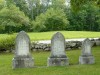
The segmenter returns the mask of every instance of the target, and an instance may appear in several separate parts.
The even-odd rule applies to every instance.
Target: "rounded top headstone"
[[[16,42],[15,45],[16,43],[15,48],[15,52],[16,56],[28,56],[29,55],[30,45],[30,39],[26,32],[24,31],[20,31],[22,32],[19,32],[16,38]]]
[[[58,32],[56,32],[53,36],[51,40],[56,39],[54,38],[60,39],[64,39],[65,41],[65,39],[62,33]]]
[[[65,48],[65,39],[62,33],[58,32],[54,34],[51,40],[51,56],[50,57],[54,58],[52,57],[57,57],[60,58],[58,57],[62,58],[66,57]]]
[[[83,41],[82,46],[82,55],[85,56],[92,55],[91,52],[91,41],[87,38]]]
[[[30,39],[26,32],[24,31],[20,31],[17,36],[16,39],[16,40],[20,38],[25,38],[29,40],[30,42]]]

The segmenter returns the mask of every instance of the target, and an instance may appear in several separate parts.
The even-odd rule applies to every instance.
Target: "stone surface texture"
[[[82,44],[82,53],[80,57],[79,58],[79,63],[82,64],[91,64],[95,63],[94,56],[92,54],[91,49],[92,45],[90,40],[88,38],[84,40]]]
[[[47,65],[50,66],[64,66],[69,64],[68,61],[68,59],[66,55],[65,48],[65,39],[63,35],[59,32],[58,32],[55,34],[54,35],[51,40],[51,54],[49,58],[48,59]]]
[[[17,35],[15,42],[15,55],[12,61],[13,61],[12,65],[13,63],[13,68],[26,68],[33,67],[33,63],[34,65],[33,60],[33,59],[30,54],[29,49],[30,51],[30,39],[28,35],[27,36],[26,32],[22,31]]]

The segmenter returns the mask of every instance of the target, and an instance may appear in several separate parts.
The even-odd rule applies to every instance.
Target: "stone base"
[[[80,56],[79,59],[79,64],[94,64],[95,62],[94,57],[92,56],[85,56],[87,57],[83,56]]]
[[[69,65],[69,63],[68,58],[48,58],[48,61],[47,66],[64,66]]]
[[[12,66],[13,69],[18,68],[32,68],[34,64],[34,62],[32,58],[30,57],[14,57],[12,61],[13,63],[12,62],[13,66],[12,64],[13,68]]]

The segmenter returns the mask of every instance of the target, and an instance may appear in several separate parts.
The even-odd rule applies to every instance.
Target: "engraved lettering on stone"
[[[82,53],[83,55],[87,55],[91,54],[91,41],[89,39],[85,39],[82,46]]]
[[[53,37],[51,41],[51,43],[52,47],[51,45],[52,55],[54,56],[58,56],[58,57],[63,55],[67,55],[65,53],[65,40],[64,36],[60,33],[58,33],[60,32],[56,33]]]
[[[51,40],[51,54],[49,58],[48,59],[47,66],[64,66],[69,65],[68,59],[66,55],[65,48],[65,39],[63,35],[59,32],[58,32],[55,34],[54,35]]]
[[[92,64],[96,61],[94,61],[94,56],[92,54],[91,49],[92,45],[91,47],[91,42],[88,38],[84,40],[82,44],[82,54],[79,58],[79,63],[82,64]]]
[[[29,52],[29,45],[25,39],[24,38],[18,42],[18,55],[27,55]]]
[[[26,32],[22,31],[17,35],[16,39],[15,52],[15,57],[13,59],[13,69],[16,68],[26,68],[33,67],[34,63],[33,59],[29,52],[30,48],[30,39],[28,35],[27,36]]]

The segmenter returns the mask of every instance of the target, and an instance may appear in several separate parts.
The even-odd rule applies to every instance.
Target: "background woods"
[[[19,32],[20,30],[24,30],[29,32],[36,31],[49,31],[64,30],[68,30],[89,31],[100,31],[100,0],[76,0],[78,1],[72,0],[19,0],[0,0],[0,33],[8,33]]]

